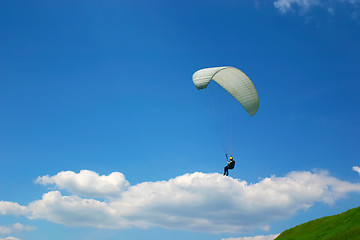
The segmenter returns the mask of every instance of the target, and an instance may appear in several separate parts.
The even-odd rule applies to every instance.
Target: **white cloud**
[[[5,238],[0,238],[0,240],[21,240],[15,237],[10,236]]]
[[[16,223],[12,225],[13,230],[16,231],[31,231],[36,229],[36,227],[28,225],[24,225],[20,223]]]
[[[352,169],[360,174],[360,167],[356,166],[352,166],[354,167]]]
[[[10,227],[6,226],[0,226],[0,234],[10,234],[12,230],[11,229]]]
[[[353,12],[349,15],[354,18],[355,15],[357,15],[358,7],[359,2],[360,4],[360,0],[339,0],[335,1],[319,0],[275,0],[274,3],[275,8],[279,10],[282,14],[285,14],[289,12],[293,12],[297,10],[300,14],[304,14],[305,13],[312,8],[317,7],[323,8],[327,10],[327,11],[330,15],[334,15],[336,5],[341,4],[351,4],[349,5],[353,7]]]
[[[130,227],[146,228],[151,227],[160,227],[170,229],[181,229],[211,232],[230,232],[237,233],[247,230],[256,229],[269,230],[271,224],[275,221],[292,217],[299,211],[309,209],[315,202],[322,202],[330,204],[352,192],[360,192],[360,184],[343,181],[330,176],[326,171],[318,172],[292,172],[284,177],[273,176],[252,184],[216,173],[207,174],[198,172],[191,174],[186,174],[166,181],[146,182],[127,187],[125,178],[114,181],[116,187],[112,188],[103,181],[111,176],[124,176],[120,173],[113,173],[108,176],[100,176],[87,170],[87,175],[92,175],[92,181],[85,181],[79,184],[80,179],[84,179],[84,170],[79,173],[70,172],[65,178],[62,172],[52,177],[47,176],[38,178],[37,182],[44,184],[55,184],[60,188],[79,195],[64,196],[60,191],[51,191],[43,195],[42,199],[30,203],[26,206],[20,206],[15,203],[0,201],[0,214],[17,214],[21,213],[31,219],[43,219],[53,222],[71,226],[77,226],[120,229]],[[81,197],[90,195],[94,198],[105,198],[103,201]],[[17,206],[18,211],[9,211],[9,206]],[[101,185],[107,190],[102,192]],[[78,185],[74,188],[71,184]]]
[[[101,228],[123,228],[127,226],[117,223],[121,220],[121,216],[117,215],[116,216],[117,210],[110,207],[108,203],[92,199],[84,199],[77,196],[62,196],[60,192],[56,191],[52,191],[43,195],[42,199],[29,203],[28,207],[30,214],[27,216],[31,219],[45,219],[49,221],[70,226],[89,226]]]
[[[26,215],[27,213],[27,208],[18,204],[18,203],[2,201],[0,201],[0,214],[3,215]]]
[[[279,237],[279,234],[275,234],[273,235],[269,235],[263,236],[265,235],[251,237],[247,237],[233,238],[224,238],[221,240],[274,240],[278,235]]]
[[[288,11],[292,11],[294,10],[294,6],[296,6],[303,12],[307,11],[310,7],[318,5],[320,5],[320,1],[318,0],[277,0],[274,2],[274,6],[282,13],[287,13]]]
[[[37,178],[36,183],[46,185],[55,184],[58,188],[67,190],[71,193],[86,197],[102,197],[106,198],[119,196],[124,189],[130,185],[125,179],[124,175],[118,172],[114,172],[107,176],[98,174],[92,171],[86,170],[82,170],[77,174],[71,171],[65,171],[61,172],[56,175],[51,177],[47,176],[39,177]]]
[[[1,226],[0,224],[0,235],[8,235],[16,232],[23,231],[31,231],[36,229],[36,227],[27,225],[24,225],[20,223],[16,223],[14,224],[5,226]],[[12,236],[7,236],[9,237],[1,238],[0,239],[1,240],[21,240],[17,238]]]
[[[20,231],[31,231],[36,229],[36,227],[27,225],[24,225],[20,223],[16,223],[11,225],[5,226],[0,225],[0,234],[5,235]]]

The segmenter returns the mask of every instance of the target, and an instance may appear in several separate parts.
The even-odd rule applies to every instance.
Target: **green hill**
[[[349,210],[343,213],[337,215],[325,217],[314,220],[308,222],[287,230],[281,233],[275,240],[360,240],[360,206]]]

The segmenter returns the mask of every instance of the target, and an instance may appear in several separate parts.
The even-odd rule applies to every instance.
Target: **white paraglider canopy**
[[[259,100],[257,92],[254,85],[250,79],[243,72],[236,68],[232,67],[216,67],[212,68],[207,68],[199,70],[193,74],[193,81],[198,90],[206,88],[211,80],[215,81],[235,98],[244,108],[250,116],[255,115],[258,110],[259,106]]]

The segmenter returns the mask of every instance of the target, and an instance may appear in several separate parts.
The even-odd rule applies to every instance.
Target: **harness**
[[[236,161],[232,160],[228,163],[228,168],[231,169],[233,169],[235,166],[235,162]]]

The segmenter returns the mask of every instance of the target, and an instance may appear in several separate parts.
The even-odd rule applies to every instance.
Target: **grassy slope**
[[[343,213],[337,215],[325,217],[314,220],[308,222],[287,230],[281,233],[275,240],[360,240],[360,206],[349,210]]]

